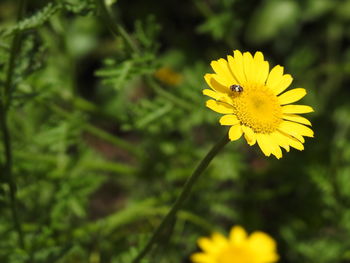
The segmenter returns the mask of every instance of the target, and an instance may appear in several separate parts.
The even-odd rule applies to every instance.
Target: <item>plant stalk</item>
[[[83,125],[83,129],[88,132],[106,141],[111,143],[116,146],[134,155],[135,157],[140,158],[142,154],[142,152],[136,147],[132,144],[116,136],[109,133],[98,127],[88,123],[84,123]],[[66,111],[58,106],[54,104],[50,104],[50,105],[45,104],[47,107],[56,113],[66,118],[70,118],[70,113]]]
[[[11,139],[9,131],[7,124],[7,113],[4,114],[4,109],[1,105],[1,115],[0,119],[1,123],[1,129],[3,137],[3,141],[5,160],[4,168],[5,180],[9,186],[10,201],[10,205],[14,226],[14,227],[18,235],[18,239],[19,245],[24,250],[24,238],[23,233],[17,211],[16,185],[14,177],[12,173],[12,156]]]
[[[12,170],[13,161],[12,158],[12,147],[11,138],[8,126],[8,112],[11,105],[11,95],[13,88],[13,82],[15,67],[16,58],[19,53],[21,41],[21,32],[17,31],[14,36],[11,44],[10,53],[4,86],[2,93],[0,105],[1,116],[0,117],[1,129],[3,137],[4,155],[5,159],[4,167],[5,181],[9,184],[10,199],[10,203],[11,211],[15,229],[18,235],[18,240],[19,246],[23,249],[25,248],[23,231],[22,230],[20,221],[18,215],[17,209],[16,186],[16,182]],[[24,15],[27,0],[19,0],[18,7],[17,22],[21,20]]]
[[[111,31],[115,36],[119,36],[119,35],[123,38],[129,49],[139,55],[140,55],[140,50],[138,47],[123,27],[115,22],[106,5],[104,0],[96,0],[98,6],[101,13],[101,17],[105,23]],[[145,79],[146,83],[159,95],[167,99],[173,103],[189,111],[194,110],[191,104],[182,99],[177,97],[164,89],[155,82],[150,76],[146,76]]]
[[[164,98],[165,98],[170,101],[174,104],[188,111],[192,111],[194,108],[192,104],[178,97],[167,91],[157,84],[157,83],[151,76],[147,76],[146,75],[145,80],[149,87],[151,87],[155,92],[156,93]]]
[[[101,13],[101,17],[104,21],[105,23],[111,31],[115,36],[121,35],[124,39],[131,50],[137,53],[140,53],[139,49],[130,37],[123,27],[116,23],[110,14],[104,1],[105,0],[96,0],[97,4],[99,7]]]
[[[216,143],[202,160],[192,174],[188,179],[185,184],[181,193],[169,211],[155,231],[154,231],[152,236],[146,245],[132,262],[133,263],[138,263],[152,248],[159,240],[161,236],[163,231],[169,222],[171,222],[177,213],[189,196],[192,188],[199,178],[200,176],[205,170],[213,159],[220,151],[229,141],[227,133],[225,135],[217,144]]]

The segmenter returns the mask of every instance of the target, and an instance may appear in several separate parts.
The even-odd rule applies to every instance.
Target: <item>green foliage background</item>
[[[9,180],[5,172],[4,136],[0,149],[0,263],[42,262],[77,263],[130,262],[144,245],[179,193],[186,179],[211,146],[225,134],[225,127],[218,125],[218,115],[204,107],[205,98],[200,92],[206,85],[202,76],[210,71],[210,61],[227,55],[234,49],[245,51],[263,51],[271,66],[281,64],[294,78],[293,87],[304,87],[309,91],[303,102],[314,107],[316,112],[307,116],[312,120],[315,138],[307,140],[304,152],[292,150],[280,160],[264,157],[257,147],[250,147],[242,140],[230,144],[219,154],[199,181],[162,242],[143,262],[189,262],[189,255],[198,250],[195,240],[216,230],[226,234],[232,225],[240,224],[249,231],[264,230],[277,240],[281,262],[298,262],[319,263],[350,262],[350,143],[349,139],[350,117],[349,91],[350,79],[350,0],[226,0],[106,1],[116,27],[111,29],[93,0],[28,0],[24,18],[15,22],[19,0],[1,0],[0,5],[0,90],[5,88],[13,36],[21,33],[20,51],[17,56],[10,93],[12,100],[7,116],[13,158],[12,177],[17,187],[17,201],[18,219],[23,230],[24,246],[20,246],[11,211]],[[154,77],[155,72],[164,66],[181,75],[181,82],[175,86]]]

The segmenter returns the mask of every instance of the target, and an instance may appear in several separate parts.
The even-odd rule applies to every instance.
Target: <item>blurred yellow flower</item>
[[[168,85],[177,85],[181,83],[182,79],[182,75],[176,72],[170,68],[168,67],[163,67],[159,69],[154,74],[157,79]]]
[[[249,237],[243,228],[239,226],[235,226],[230,230],[229,239],[218,233],[214,233],[211,238],[203,237],[198,240],[198,245],[204,252],[194,253],[191,257],[192,262],[197,263],[272,263],[278,261],[279,257],[276,250],[276,242],[268,235],[259,231],[253,232]]]
[[[204,77],[211,89],[207,89],[203,90],[203,94],[213,98],[206,102],[206,106],[214,111],[225,115],[221,117],[220,121],[221,125],[231,126],[229,130],[229,139],[232,141],[239,139],[243,134],[249,145],[253,145],[257,142],[263,153],[268,157],[272,154],[278,158],[282,158],[282,152],[280,147],[284,148],[288,153],[290,146],[299,150],[303,150],[304,136],[313,137],[314,133],[307,125],[311,126],[310,121],[296,114],[314,112],[310,106],[302,105],[287,105],[302,99],[306,94],[306,90],[302,88],[298,88],[283,92],[288,88],[292,81],[291,75],[287,74],[283,74],[283,67],[277,65],[269,72],[269,63],[264,58],[262,52],[256,52],[254,57],[248,52],[242,53],[236,49],[233,56],[228,56],[226,60],[222,58],[216,61],[210,62],[215,74],[206,74]]]

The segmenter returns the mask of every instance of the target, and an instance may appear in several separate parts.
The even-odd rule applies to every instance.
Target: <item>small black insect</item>
[[[239,92],[239,93],[243,91],[243,87],[239,85],[234,84],[236,85],[231,85],[230,88],[231,91],[234,92]]]

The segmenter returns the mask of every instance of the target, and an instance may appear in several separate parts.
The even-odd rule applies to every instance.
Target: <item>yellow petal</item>
[[[205,252],[209,252],[213,251],[214,244],[213,244],[212,240],[206,237],[201,237],[203,238],[199,238],[197,242],[198,246]]]
[[[288,121],[284,121],[279,125],[278,129],[282,131],[295,137],[297,137],[294,135],[299,135],[303,136],[312,137],[314,136],[314,132],[308,127],[304,125],[301,124]]]
[[[270,156],[271,154],[271,149],[269,144],[268,143],[268,142],[265,137],[265,134],[256,134],[257,136],[257,141],[260,148],[264,154],[266,156]]]
[[[234,226],[231,230],[229,236],[230,243],[234,245],[240,245],[245,242],[247,238],[247,234],[245,230],[240,226]]]
[[[271,237],[264,233],[259,231],[252,233],[248,241],[248,244],[250,248],[259,259],[260,262],[273,262],[278,261],[279,257],[276,251],[276,243]]]
[[[211,88],[215,91],[225,94],[229,92],[229,89],[225,86],[218,82],[216,78],[217,75],[215,74],[205,74],[204,78],[207,83],[210,87]]]
[[[240,125],[234,125],[236,126],[232,126],[229,130],[229,139],[232,141],[238,140],[242,135],[242,129]]]
[[[297,139],[296,139],[289,135],[285,133],[277,131],[276,133],[284,142],[285,143],[296,149],[301,151],[304,150],[304,147],[302,143]]]
[[[274,94],[277,95],[279,94],[289,87],[293,80],[293,79],[290,74],[286,74],[281,77],[281,81],[272,89]]]
[[[249,127],[245,126],[242,126],[242,131],[243,129],[244,136],[247,142],[250,146],[254,145],[256,142],[256,135],[253,130]]]
[[[278,159],[280,159],[282,156],[282,152],[279,146],[275,140],[273,140],[273,137],[268,134],[257,134],[257,138],[258,144],[261,149],[266,156],[270,156],[271,154],[271,153]]]
[[[233,102],[232,97],[231,99],[228,95],[224,94],[220,99],[221,102],[228,104],[232,106],[233,104]]]
[[[270,134],[267,134],[265,137],[269,144],[271,149],[271,153],[278,159],[280,159],[282,156],[282,151],[277,141],[275,140],[274,139]]]
[[[305,105],[287,105],[282,107],[282,112],[286,114],[290,114],[290,113],[294,114],[298,114],[309,113],[314,111],[312,107]]]
[[[219,100],[222,96],[222,94],[214,91],[215,90],[205,89],[202,92],[203,94],[212,98],[216,100]]]
[[[202,91],[203,94],[208,96],[218,101],[232,105],[233,103],[232,99],[226,94],[214,91],[215,90],[206,89]]]
[[[220,118],[220,124],[223,125],[235,125],[239,123],[240,122],[235,115],[225,115]]]
[[[303,136],[298,134],[296,134],[292,136],[294,136],[294,138],[295,138],[302,143],[305,143],[305,140]]]
[[[222,235],[223,234],[217,233],[216,232],[212,234],[212,242],[215,244],[216,248],[223,247],[228,245],[228,240]]]
[[[268,77],[266,84],[271,90],[274,90],[280,82],[282,78],[283,74],[283,67],[279,66],[281,65],[276,65],[271,71]]]
[[[302,135],[293,130],[290,129],[290,127],[286,127],[286,125],[281,125],[283,126],[280,125],[279,129],[278,127],[278,131],[279,131],[288,135],[292,136],[298,140],[302,143],[306,142],[305,141]]]
[[[305,96],[306,94],[306,90],[302,88],[297,88],[288,91],[280,95],[278,98],[281,105],[288,104],[295,102],[299,100]]]
[[[289,143],[288,142],[280,132],[277,131],[271,134],[271,135],[277,143],[279,145],[283,148],[288,152],[290,151]]]
[[[231,71],[235,77],[235,79],[239,82],[236,84],[239,84],[243,86],[246,84],[246,78],[244,73],[243,62],[243,56],[241,52],[237,50],[235,50],[234,53],[234,57],[230,56],[226,57],[228,58],[229,68],[230,66]]]
[[[233,113],[233,108],[229,104],[218,101],[213,100],[209,100],[206,102],[206,106],[212,110],[216,112],[224,114],[228,114]]]
[[[284,114],[283,117],[283,119],[292,121],[307,125],[312,126],[311,122],[307,119],[298,115],[288,114]]]
[[[244,71],[247,81],[248,82],[252,82],[254,79],[255,74],[254,73],[253,63],[253,59],[252,55],[248,52],[244,52],[243,55],[243,61]]]
[[[276,248],[276,242],[268,235],[263,232],[259,231],[254,231],[249,237],[248,241],[251,246],[252,244],[252,247],[255,247],[263,251],[274,251]]]
[[[228,66],[228,62],[224,59],[223,60],[222,58],[217,61],[213,61],[211,62],[211,66],[217,75],[218,78],[222,84],[228,87],[237,82],[232,75]]]
[[[212,257],[212,256],[207,253],[195,253],[191,255],[191,261],[195,263],[214,263],[215,261]]]
[[[262,53],[260,52],[256,52],[254,56],[254,62],[255,82],[258,84],[265,84],[265,82],[267,79],[269,71],[269,63],[266,61],[264,61],[264,58]]]

